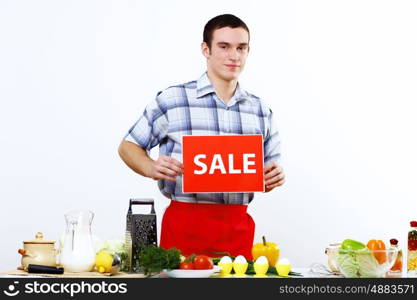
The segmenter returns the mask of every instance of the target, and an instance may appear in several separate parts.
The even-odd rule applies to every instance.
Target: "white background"
[[[270,193],[257,195],[249,210],[256,222],[256,241],[263,235],[280,245],[282,255],[299,267],[325,261],[324,249],[328,243],[350,238],[361,240],[398,238],[404,250],[409,221],[417,218],[416,170],[417,166],[416,118],[417,82],[417,3],[412,1],[133,1],[11,1],[0,0],[0,202],[1,247],[0,269],[13,269],[21,262],[17,250],[24,240],[32,239],[37,231],[43,232],[46,239],[56,240],[65,229],[64,213],[73,208],[94,210],[93,233],[104,239],[123,236],[129,197],[155,197],[159,223],[169,200],[160,195],[156,182],[136,175],[122,163],[117,153],[118,143],[158,91],[172,85],[196,79],[205,71],[205,62],[200,52],[203,27],[210,18],[223,13],[233,13],[243,19],[251,29],[251,49],[241,83],[245,89],[265,99],[277,116],[283,147],[283,161],[288,183]]]

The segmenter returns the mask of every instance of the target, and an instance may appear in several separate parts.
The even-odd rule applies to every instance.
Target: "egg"
[[[266,257],[265,256],[260,256],[255,262],[256,264],[265,265],[263,264],[268,264],[268,261]]]
[[[240,255],[236,257],[233,263],[233,269],[237,276],[245,276],[248,266],[248,264],[244,256]]]
[[[220,259],[219,264],[221,263],[222,264],[232,263],[232,259],[228,256],[224,256]]]
[[[236,257],[234,261],[235,263],[239,263],[242,264],[247,263],[247,261],[244,256],[240,255]]]
[[[283,258],[279,260],[278,263],[278,264],[285,265],[290,265],[290,262],[287,258]]]
[[[261,256],[257,258],[253,266],[257,277],[265,277],[269,267],[268,259],[265,256]]]
[[[291,269],[290,261],[288,259],[284,258],[282,259],[280,259],[276,265],[276,270],[278,275],[281,276],[287,277]]]
[[[233,264],[232,259],[228,256],[223,256],[220,260],[218,264],[218,265],[221,268],[220,273],[222,276],[226,276],[230,274],[232,270],[233,266]]]

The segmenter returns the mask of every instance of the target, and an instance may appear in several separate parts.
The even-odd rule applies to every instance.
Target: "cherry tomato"
[[[191,262],[187,262],[185,261],[181,263],[180,262],[179,269],[188,270],[193,270],[194,268],[194,264]]]
[[[213,262],[211,258],[205,255],[196,255],[193,262],[194,266],[194,269],[213,269]]]

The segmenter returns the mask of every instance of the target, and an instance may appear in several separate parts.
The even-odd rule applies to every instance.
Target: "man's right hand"
[[[149,173],[149,177],[155,180],[166,179],[164,180],[175,181],[176,179],[175,177],[183,173],[183,164],[177,160],[171,157],[161,155],[158,159],[151,164]]]
[[[134,143],[127,141],[123,140],[120,144],[118,151],[120,156],[125,163],[135,172],[143,176],[157,180],[164,179],[174,181],[176,176],[183,173],[183,164],[177,160],[173,158],[166,156],[161,155],[156,161],[150,158],[146,150]]]

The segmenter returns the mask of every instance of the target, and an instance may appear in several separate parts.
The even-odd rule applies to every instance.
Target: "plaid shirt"
[[[238,85],[234,95],[227,104],[218,98],[213,87],[210,82],[206,72],[197,81],[193,81],[180,85],[170,87],[157,94],[156,99],[148,104],[143,114],[131,128],[124,139],[140,146],[148,151],[159,144],[159,155],[170,156],[182,162],[182,135],[219,135],[242,134],[262,134],[264,142],[264,163],[280,160],[280,138],[275,124],[273,120],[273,113],[259,98],[241,89]],[[182,176],[177,176],[176,181],[159,180],[158,185],[161,192],[170,199],[187,202],[199,203],[248,204],[254,197],[254,193],[182,193]]]

